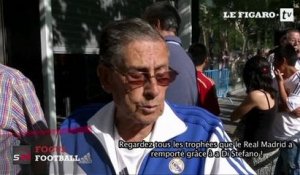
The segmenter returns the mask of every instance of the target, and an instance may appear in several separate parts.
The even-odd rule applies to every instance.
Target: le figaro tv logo
[[[280,8],[280,21],[283,22],[293,22],[294,20],[294,9],[292,8]]]
[[[275,18],[279,16],[280,22],[294,22],[294,9],[292,8],[280,8],[279,10],[279,14],[271,11],[272,12],[264,11],[260,12],[248,11],[229,11],[223,12],[223,18],[226,19],[230,18],[233,19],[258,18],[267,19],[267,18],[271,19]]]

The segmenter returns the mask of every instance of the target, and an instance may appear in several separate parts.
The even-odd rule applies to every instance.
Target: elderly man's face
[[[287,37],[287,39],[288,43],[292,45],[296,50],[300,49],[298,47],[300,44],[300,33],[298,32],[291,32]]]
[[[163,41],[151,41],[143,40],[141,41],[131,42],[124,48],[123,65],[119,65],[112,73],[111,83],[113,98],[116,105],[116,117],[117,121],[122,120],[134,124],[134,123],[143,125],[152,124],[162,113],[164,106],[164,102],[167,86],[163,86],[152,76],[157,75],[162,75],[169,70],[168,65],[168,58],[169,54],[166,45]],[[139,73],[142,72],[148,77],[143,85],[136,85],[140,83],[135,81],[135,73]],[[130,73],[131,77],[127,77]]]

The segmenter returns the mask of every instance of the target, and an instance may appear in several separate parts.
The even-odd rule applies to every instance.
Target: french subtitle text
[[[137,148],[142,148],[151,149],[150,156],[157,158],[174,158],[178,157],[190,159],[195,158],[212,157],[216,158],[225,157],[229,157],[236,158],[234,157],[244,158],[255,157],[259,157],[263,156],[263,152],[261,148],[265,149],[286,148],[292,148],[293,144],[289,142],[279,141],[270,142],[268,141],[261,141],[251,142],[245,141],[241,142],[237,141],[229,142],[211,142],[203,141],[191,142],[185,141],[183,142],[179,141],[174,140],[166,142],[148,142],[144,141],[140,142],[133,142],[119,141],[119,148],[123,148],[131,150]]]

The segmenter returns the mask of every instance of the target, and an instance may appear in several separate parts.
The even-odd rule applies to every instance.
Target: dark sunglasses
[[[155,78],[159,86],[167,86],[172,82],[173,82],[178,74],[176,71],[169,67],[169,70],[168,70],[164,72],[158,72],[154,74],[156,75],[151,75],[150,73],[146,72],[137,72],[139,71],[133,72],[125,72],[127,73],[122,72],[112,64],[105,64],[105,65],[126,78],[126,83],[128,83],[130,87],[130,89],[133,89],[138,88],[144,86],[147,81],[150,81],[151,78]]]

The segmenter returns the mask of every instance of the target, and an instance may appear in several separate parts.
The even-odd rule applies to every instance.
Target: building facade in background
[[[38,96],[43,106],[45,114],[51,128],[56,128],[58,124],[64,117],[69,115],[73,110],[88,103],[105,103],[112,98],[102,90],[97,78],[96,69],[98,62],[98,45],[99,41],[97,37],[101,31],[102,27],[111,21],[123,18],[140,17],[145,7],[154,2],[154,0],[125,0],[121,1],[109,0],[102,1],[98,0],[32,0],[28,1],[8,0],[0,0],[0,63],[16,68],[23,72],[27,77],[31,79],[35,87]],[[190,17],[190,1],[182,0],[177,1],[171,1],[175,6],[181,9],[184,21],[191,21]],[[192,25],[186,25],[185,29],[182,31],[185,44],[188,47],[191,35],[189,31]]]

